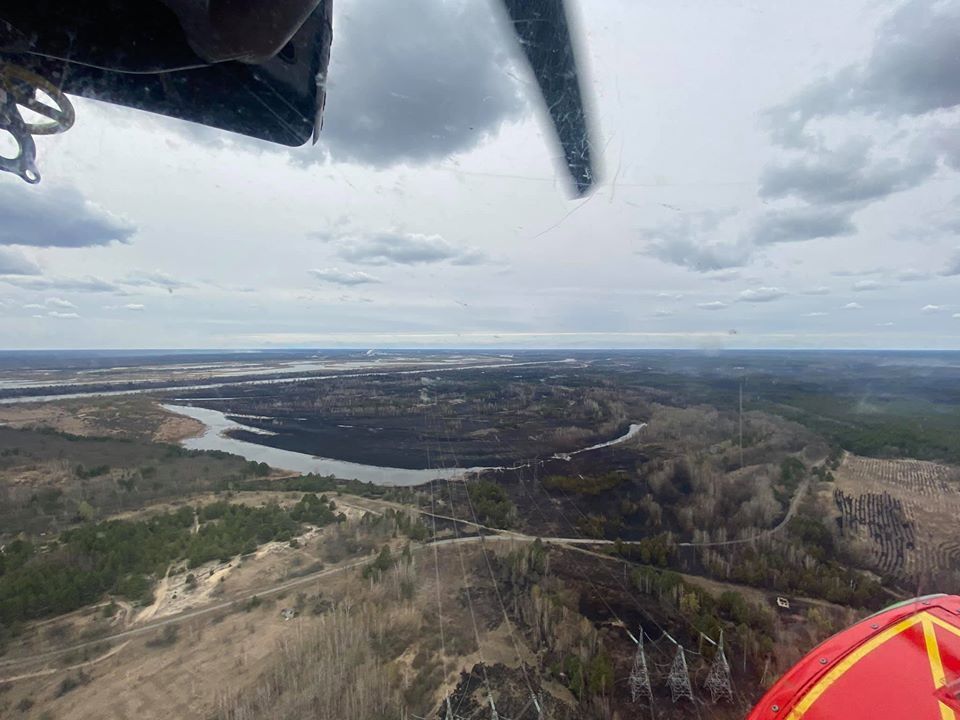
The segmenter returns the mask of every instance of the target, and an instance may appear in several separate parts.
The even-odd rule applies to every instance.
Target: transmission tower
[[[739,389],[739,452],[740,468],[742,469],[744,465],[743,456],[743,379],[741,378]]]
[[[630,688],[633,702],[637,702],[641,698],[652,699],[652,692],[647,664],[644,652],[643,643],[644,633],[641,627],[641,631],[639,635],[638,644],[629,681]]]
[[[730,667],[724,653],[721,633],[716,653],[704,684],[704,688],[710,693],[713,702],[717,703],[720,697],[732,702],[733,698]]]
[[[685,699],[693,701],[693,696],[684,651],[681,645],[677,645],[677,652],[671,667],[667,683],[671,690],[672,700],[675,704],[680,699]]]

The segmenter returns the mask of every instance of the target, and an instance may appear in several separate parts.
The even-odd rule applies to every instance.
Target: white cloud
[[[379,279],[367,273],[360,271],[344,271],[334,267],[327,267],[329,268],[313,269],[307,271],[315,278],[323,282],[348,286],[364,284],[379,283]]]
[[[719,301],[712,301],[710,302],[697,303],[697,307],[701,309],[713,311],[723,309],[727,307],[726,303]]]
[[[128,303],[123,306],[125,310],[136,311],[141,311],[145,310],[145,305],[137,303]]]
[[[333,243],[337,246],[337,255],[346,261],[357,264],[374,266],[431,264],[447,261],[454,265],[477,265],[489,262],[487,255],[477,248],[454,244],[437,234],[426,234],[396,231],[365,234],[342,234],[312,233],[313,237]]]
[[[89,276],[82,278],[56,277],[45,276],[33,277],[19,277],[5,276],[0,278],[4,282],[22,288],[32,290],[45,290],[75,292],[105,292],[122,293],[121,287],[97,277]]]
[[[755,289],[748,289],[739,293],[738,300],[745,302],[768,302],[776,300],[786,295],[786,291],[780,288],[774,287],[760,287]]]
[[[802,294],[809,295],[824,295],[829,294],[830,291],[828,287],[824,286],[815,286],[817,287],[808,288],[800,291]]]
[[[673,311],[662,309],[656,309],[653,314],[657,317],[666,317],[674,315]]]
[[[878,290],[884,288],[883,284],[878,281],[870,279],[863,280],[860,280],[854,283],[851,289],[856,292],[861,292]]]
[[[863,306],[856,302],[850,302],[845,304],[842,309],[853,310],[858,310],[863,308]]]
[[[802,315],[805,317],[823,317],[828,315],[828,312],[816,311],[814,312],[809,312]]]
[[[665,292],[658,292],[656,295],[657,298],[676,300],[680,300],[684,297],[683,293]]]
[[[739,279],[741,274],[739,270],[735,268],[728,268],[726,269],[718,270],[709,272],[707,276],[709,279],[721,282],[728,282]]]
[[[76,309],[77,306],[73,303],[67,300],[57,297],[46,298],[46,305],[50,307],[62,309]]]
[[[921,308],[921,312],[929,314],[937,313],[943,310],[945,306],[932,304],[927,304]]]
[[[892,321],[885,321],[887,322],[881,322],[877,323],[878,328],[879,327],[890,327],[895,325]]]
[[[76,319],[80,317],[78,313],[74,312],[68,312],[50,311],[47,313],[47,317],[62,319]]]

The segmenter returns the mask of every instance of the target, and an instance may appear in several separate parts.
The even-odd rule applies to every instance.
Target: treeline
[[[56,534],[71,526],[89,519],[79,511],[83,503],[100,519],[127,510],[135,510],[158,500],[178,498],[193,494],[234,488],[246,479],[259,476],[270,468],[226,453],[187,450],[176,446],[117,438],[78,437],[48,429],[40,430],[0,428],[0,446],[6,450],[0,458],[0,469],[16,474],[19,468],[56,467],[56,472],[45,473],[37,483],[23,484],[12,483],[0,484],[0,536],[9,539],[22,532],[32,536]]]
[[[624,473],[613,471],[597,476],[586,476],[582,475],[572,476],[549,476],[543,479],[542,484],[548,490],[557,489],[567,492],[583,495],[596,496],[615,488],[628,479]]]
[[[750,659],[754,667],[772,652],[775,642],[774,617],[769,608],[749,602],[740,593],[733,591],[724,591],[716,595],[686,581],[676,572],[646,566],[635,569],[631,574],[632,585],[641,593],[656,597],[664,608],[681,616],[685,622],[674,627],[671,631],[681,636],[686,635],[691,643],[699,643],[699,632],[715,640],[723,630],[728,646],[735,643]]]
[[[790,456],[780,462],[778,482],[773,487],[774,496],[777,500],[786,510],[802,480],[806,477],[807,469],[804,463],[796,457]]]
[[[487,480],[479,480],[465,483],[465,487],[468,494],[469,503],[481,524],[493,527],[506,529],[512,526],[516,519],[516,510],[505,490],[495,482]]]
[[[531,645],[543,650],[543,664],[547,677],[565,686],[582,706],[588,706],[595,698],[608,697],[614,689],[615,671],[613,659],[605,646],[605,636],[579,612],[579,592],[574,585],[551,573],[551,550],[538,539],[531,543],[505,553],[492,554],[492,565],[505,607],[520,628],[530,636]]]
[[[626,542],[617,539],[613,546],[613,552],[628,560],[644,565],[666,568],[675,563],[677,549],[671,533],[660,533],[660,534],[636,541]]]
[[[935,461],[960,462],[960,436],[957,432],[960,415],[955,399],[948,396],[933,402],[922,399],[874,399],[873,413],[860,412],[861,397],[827,396],[814,393],[793,395],[774,411],[784,416],[794,419],[827,438],[835,445],[853,453],[874,457],[904,457]],[[938,387],[938,393],[943,397],[943,389]]]
[[[275,504],[261,508],[218,502],[201,508],[198,514],[201,525],[197,534],[190,536],[185,555],[188,561],[188,567],[193,568],[212,560],[226,561],[239,554],[249,554],[255,551],[258,545],[272,541],[288,541],[300,532],[301,526],[292,516],[293,511],[287,512]],[[304,503],[302,499],[298,506]]]
[[[833,531],[815,514],[816,506],[805,503],[798,514],[787,524],[785,537],[761,539],[753,543],[734,546],[722,552],[711,548],[701,548],[700,559],[713,576],[783,593],[807,596],[853,607],[878,609],[888,602],[881,583],[869,574],[850,567],[853,561],[843,557]]]
[[[98,600],[105,593],[114,593],[139,602],[149,601],[154,577],[161,575],[170,563],[185,560],[190,568],[215,559],[225,561],[236,555],[253,552],[259,544],[271,541],[287,541],[302,531],[301,522],[324,526],[345,518],[335,513],[335,504],[313,495],[306,495],[289,511],[274,505],[255,507],[219,502],[196,509],[188,507],[142,520],[115,520],[86,525],[63,533],[59,540],[39,547],[20,539],[9,544],[0,554],[0,623],[7,624],[68,612]],[[196,535],[192,531],[195,511],[201,524]]]
[[[242,490],[296,491],[310,493],[322,493],[341,492],[363,497],[389,500],[397,502],[409,502],[416,497],[416,492],[409,488],[384,486],[352,479],[343,479],[330,475],[307,474],[300,476],[284,478],[276,480],[262,479],[250,479],[236,484],[235,489]]]
[[[537,541],[513,551],[495,554],[493,564],[506,608],[530,639],[531,645],[542,649],[544,666],[548,676],[567,687],[582,705],[588,705],[596,698],[616,694],[614,679],[627,676],[631,654],[613,653],[610,630],[597,626],[581,613],[586,592],[595,602],[597,587],[590,590],[567,575],[565,557]],[[708,653],[711,646],[700,634],[717,641],[722,630],[728,651],[735,645],[737,656],[745,656],[756,673],[775,647],[775,619],[772,609],[751,601],[736,591],[711,592],[686,580],[676,571],[642,564],[631,569],[629,582],[622,589],[626,596],[619,596],[619,590],[609,601],[614,607],[623,599],[628,607],[639,602],[644,609],[643,631],[654,641],[659,639],[662,627],[668,628],[671,635],[690,649],[701,646],[701,652]],[[670,553],[670,539],[665,535],[645,544],[630,544],[632,551],[661,559]],[[623,635],[617,631],[614,642],[623,643]],[[625,544],[621,549],[626,555],[630,552]],[[702,661],[710,662],[706,653]]]

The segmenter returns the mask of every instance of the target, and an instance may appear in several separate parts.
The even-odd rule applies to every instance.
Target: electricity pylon
[[[682,646],[678,645],[676,654],[669,673],[667,683],[671,690],[672,700],[675,704],[680,699],[685,699],[693,701],[693,695],[688,672],[684,651]]]
[[[644,634],[641,627],[637,648],[629,681],[630,688],[633,702],[637,702],[641,698],[645,698],[652,699],[652,692],[647,664],[644,652],[643,644]]]

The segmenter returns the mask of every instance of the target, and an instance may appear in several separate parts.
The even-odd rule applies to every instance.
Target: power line
[[[607,601],[589,576],[584,575],[584,577],[590,585],[593,590],[596,597],[600,599],[608,611],[625,631],[632,641],[636,644],[640,644],[641,641],[631,632],[628,625],[620,618]],[[518,481],[530,500],[533,507],[541,514],[541,519],[548,520],[536,500],[530,493],[523,480],[518,477]],[[561,508],[558,508],[564,519],[571,528],[576,534],[576,529],[563,512]],[[534,470],[534,482],[536,482],[536,466],[539,461],[535,460],[529,464]],[[541,486],[547,491],[541,480]]]
[[[487,664],[484,658],[480,636],[470,589],[470,585],[462,550],[458,525],[453,507],[451,494],[451,512],[454,518],[453,526],[455,534],[457,551],[465,588],[467,602],[481,667],[482,678],[491,706],[494,706],[493,696],[487,669]],[[433,520],[434,528],[434,536],[433,540],[435,553],[437,552],[435,527],[436,519],[434,516]],[[457,706],[457,711],[466,696],[466,685]],[[437,469],[431,461],[428,453],[428,466]],[[431,493],[433,493],[433,481],[431,481]]]
[[[673,644],[679,647],[679,643],[643,608],[640,605],[633,596],[633,591],[617,576],[607,567],[608,574],[617,581],[624,590],[631,598],[638,609],[657,630]],[[560,514],[570,527],[572,531],[585,539],[589,539],[582,533],[578,533],[576,527],[570,520],[562,508],[562,504],[558,504],[557,509]],[[560,491],[584,520],[590,520],[571,498],[567,494],[561,487],[557,487]],[[552,497],[542,480],[540,480],[540,485],[548,497]],[[634,642],[636,643],[639,641],[627,630]]]
[[[514,648],[523,677],[538,715],[542,717],[542,709],[530,681],[514,632],[512,625],[500,592],[486,548],[482,527],[478,531],[481,550],[501,612]],[[466,477],[464,477],[463,483],[467,502],[476,525],[481,525],[471,498]],[[460,462],[452,445],[452,439],[448,428],[444,425],[446,438],[450,446],[453,457],[453,466],[458,467]],[[438,405],[435,400],[434,407],[434,418],[438,415]],[[451,481],[447,476],[448,490]]]
[[[678,647],[680,643],[661,626],[655,620],[636,600],[631,591],[621,579],[608,569],[608,574],[616,580],[631,598],[638,609],[660,632],[665,638]],[[689,620],[680,613],[680,617],[692,630],[695,635],[700,635],[714,646],[718,644],[701,631]],[[574,500],[561,487],[557,488],[584,520],[589,520],[588,516],[582,511]],[[561,508],[556,508],[575,532],[575,528]],[[629,560],[612,556],[606,556],[613,560],[632,564]],[[684,652],[694,655],[702,655],[698,652],[688,649]],[[549,497],[549,492],[541,479],[540,484]],[[741,541],[727,541],[731,542],[743,542]],[[689,545],[685,543],[677,545]]]
[[[439,551],[436,542],[437,535],[436,528],[434,481],[430,480],[432,530],[435,567],[436,593],[437,600],[439,632],[441,644],[441,663],[443,678],[447,678],[445,637],[443,625],[442,600],[441,585],[439,567]],[[445,720],[453,720],[453,712],[450,702],[449,695],[447,695]],[[430,464],[430,453],[427,447],[428,467]]]

